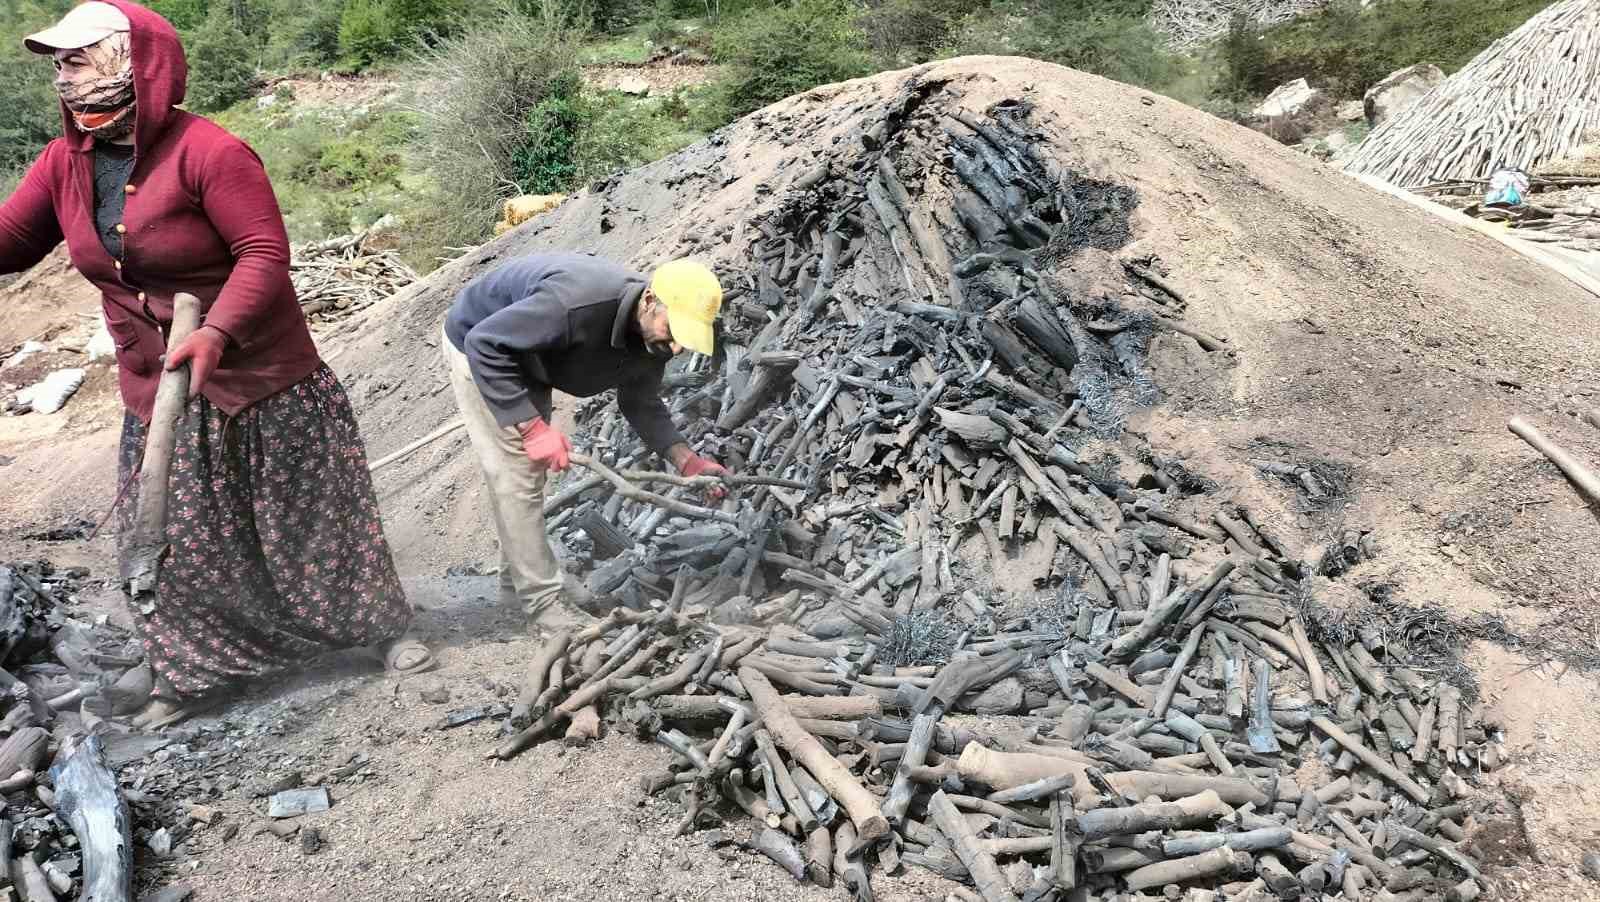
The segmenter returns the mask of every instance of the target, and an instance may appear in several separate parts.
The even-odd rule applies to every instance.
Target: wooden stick
[[[586,454],[574,451],[569,456],[572,463],[586,467],[612,484],[617,493],[627,499],[656,506],[687,517],[710,520],[738,525],[739,520],[734,514],[688,503],[642,489],[602,463]]]
[[[169,497],[169,476],[175,447],[177,427],[188,404],[189,366],[182,366],[161,374],[146,437],[138,483],[138,500],[126,552],[127,568],[123,589],[136,608],[152,610],[156,599],[159,570],[167,549],[166,528]],[[179,291],[174,298],[174,308],[168,347],[175,347],[198,328],[200,303],[193,295]]]
[[[783,699],[762,672],[745,665],[739,669],[739,679],[749,693],[753,704],[775,741],[801,763],[845,810],[855,825],[860,843],[875,844],[887,834],[890,828],[880,809],[877,799],[813,736],[801,727]]]
[[[1462,870],[1469,877],[1475,879],[1480,878],[1480,872],[1474,863],[1452,845],[1429,836],[1395,821],[1391,820],[1385,823],[1391,837],[1399,841],[1427,851]]]
[[[1532,424],[1519,417],[1509,421],[1508,428],[1540,452],[1565,473],[1572,483],[1592,501],[1600,503],[1600,477],[1555,443],[1547,438]]]
[[[1225,846],[1189,857],[1152,863],[1129,872],[1125,876],[1129,889],[1135,891],[1167,885],[1219,874],[1227,874],[1233,872],[1241,859],[1249,860],[1247,855]]]
[[[1430,699],[1424,706],[1421,713],[1420,722],[1416,732],[1416,740],[1411,750],[1412,760],[1416,763],[1421,764],[1426,762],[1430,754],[1430,746],[1432,739],[1432,735],[1438,704],[1436,699]]]
[[[761,757],[766,761],[769,773],[773,778],[787,810],[794,814],[802,831],[808,834],[817,828],[818,818],[803,797],[773,744],[768,730],[758,728],[754,736]]]
[[[1311,723],[1350,752],[1392,784],[1403,791],[1419,804],[1426,804],[1429,798],[1428,793],[1417,783],[1367,748],[1335,724],[1327,716],[1316,716],[1311,719]]]
[[[424,436],[408,444],[400,449],[369,464],[369,473],[374,472],[406,457],[426,446],[460,429],[464,428],[466,424],[464,419],[456,418]]]
[[[1298,614],[1290,618],[1289,623],[1292,638],[1298,649],[1309,678],[1313,700],[1326,705],[1329,699],[1325,674],[1315,650],[1307,635],[1301,618]]]
[[[536,704],[546,685],[546,679],[555,660],[565,654],[572,637],[571,631],[562,630],[552,635],[542,644],[529,664],[525,676],[524,686],[510,714],[511,721],[519,723],[542,716],[544,711],[536,709]]]
[[[1170,665],[1169,670],[1161,685],[1152,709],[1152,716],[1158,719],[1164,719],[1178,687],[1179,682],[1185,670],[1195,654],[1206,629],[1205,623],[1201,623],[1192,628],[1176,660]]]
[[[1452,685],[1447,684],[1441,688],[1437,700],[1438,712],[1436,716],[1437,744],[1447,763],[1451,762],[1455,757],[1458,742],[1461,693],[1459,689]]]
[[[969,873],[985,902],[1020,902],[992,857],[981,845],[965,818],[942,790],[934,793],[928,807],[935,824],[948,840],[952,849]]]
[[[1171,802],[1143,803],[1127,807],[1104,808],[1079,814],[1075,821],[1076,830],[1085,842],[1112,836],[1143,833],[1154,830],[1163,831],[1192,827],[1198,824],[1213,822],[1229,813],[1229,809],[1214,790],[1206,791]]]

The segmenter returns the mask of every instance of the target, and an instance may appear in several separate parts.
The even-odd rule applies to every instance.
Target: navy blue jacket
[[[541,253],[514,259],[477,278],[462,289],[446,317],[447,338],[467,356],[475,382],[499,424],[511,427],[537,416],[552,418],[551,388],[585,398],[615,387],[620,410],[652,451],[663,453],[673,444],[684,441],[659,395],[667,358],[650,355],[636,326],[635,308],[647,285],[646,277],[594,256],[569,253]]]

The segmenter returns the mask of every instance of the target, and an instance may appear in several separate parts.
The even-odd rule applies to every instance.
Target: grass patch
[[[654,44],[650,38],[648,24],[639,24],[619,32],[599,36],[595,41],[585,45],[577,55],[581,65],[613,65],[642,64],[648,61],[654,49]]]
[[[405,225],[424,221],[428,215],[424,201],[432,180],[407,163],[402,150],[416,131],[415,115],[395,109],[376,108],[363,111],[329,107],[295,107],[284,104],[258,110],[255,100],[247,100],[215,116],[217,122],[250,144],[263,159],[282,210],[291,241],[297,243],[361,230],[391,212],[401,223],[394,239],[407,262],[421,272],[435,268],[438,248],[411,239]]]
[[[588,91],[584,98],[586,120],[577,148],[579,178],[586,182],[661,159],[705,137],[710,129],[706,127],[718,104],[715,89],[706,86],[676,90],[671,94],[638,98],[615,91]]]

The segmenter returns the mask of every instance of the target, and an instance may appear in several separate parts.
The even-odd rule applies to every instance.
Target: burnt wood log
[[[11,567],[0,566],[0,662],[4,661],[10,654],[12,650],[27,633],[27,627],[19,601],[16,596],[18,582]]]
[[[115,777],[104,763],[100,738],[90,737],[68,741],[50,772],[56,795],[55,812],[71,826],[82,853],[83,883],[80,898],[94,902],[132,902],[132,843],[130,814]]]
[[[844,809],[856,826],[860,842],[875,846],[890,830],[876,799],[847,769],[795,720],[794,714],[763,673],[746,665],[739,672],[740,680],[750,694],[752,703],[778,745],[784,748],[812,774]]]
[[[868,871],[858,845],[858,838],[853,824],[846,818],[836,830],[833,841],[834,857],[834,868],[855,902],[874,902]]]
[[[566,653],[572,638],[571,632],[563,630],[551,635],[540,647],[527,667],[523,687],[510,716],[510,723],[524,725],[533,718],[542,717],[545,712],[538,709],[537,704],[547,685],[547,679],[554,663]]]
[[[807,860],[792,840],[781,832],[768,827],[761,832],[753,845],[754,849],[765,855],[789,873],[799,882],[804,882],[807,875]]]
[[[780,398],[793,382],[792,375],[800,361],[798,356],[780,356],[752,355],[754,373],[745,389],[735,400],[733,404],[724,408],[716,423],[717,429],[724,432],[731,432],[747,422],[768,406]]]
[[[591,538],[594,560],[608,560],[616,557],[633,547],[635,543],[633,538],[626,530],[620,529],[608,520],[599,508],[591,507],[574,523]]]
[[[1028,297],[1019,304],[1014,320],[1018,328],[1058,366],[1069,376],[1078,363],[1078,352],[1067,330],[1053,311],[1043,305],[1037,298]]]
[[[961,812],[942,790],[934,793],[929,803],[929,813],[940,831],[948,840],[951,848],[971,876],[985,902],[1020,902],[992,857],[982,846]]]

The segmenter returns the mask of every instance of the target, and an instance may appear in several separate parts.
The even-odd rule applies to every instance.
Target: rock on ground
[[[1320,90],[1310,86],[1306,79],[1300,78],[1281,85],[1268,95],[1263,102],[1252,111],[1252,115],[1259,119],[1268,119],[1285,116],[1294,116],[1313,105],[1324,96]]]
[[[1432,64],[1423,63],[1400,69],[1373,85],[1364,95],[1363,103],[1366,117],[1370,125],[1375,127],[1392,118],[1419,100],[1447,78],[1440,68]]]

